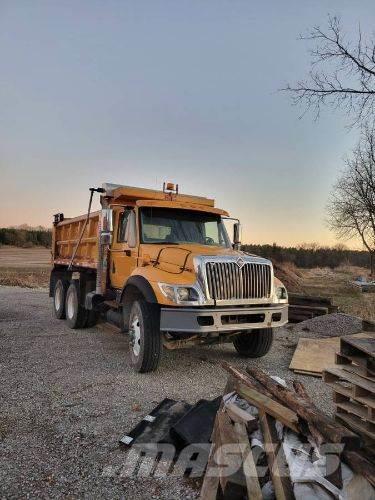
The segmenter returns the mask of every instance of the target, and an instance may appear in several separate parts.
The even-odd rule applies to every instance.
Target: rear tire
[[[131,307],[129,319],[130,353],[132,366],[138,373],[144,373],[154,371],[158,366],[162,352],[162,337],[160,331],[160,310],[158,306],[147,302],[143,298],[134,301]]]
[[[66,280],[58,279],[55,285],[54,290],[53,301],[54,313],[57,319],[65,319],[66,315],[65,314],[65,305],[66,295],[69,284]]]
[[[84,326],[89,328],[95,326],[98,320],[98,312],[93,310],[87,310],[87,317],[86,322]]]
[[[240,355],[244,357],[253,358],[261,357],[268,353],[271,348],[273,341],[273,328],[263,328],[265,329],[251,330],[241,333],[233,339],[233,343],[235,348]]]
[[[73,281],[69,286],[66,295],[65,307],[66,319],[70,328],[74,329],[83,328],[87,322],[88,312],[79,302],[79,284],[77,281]]]

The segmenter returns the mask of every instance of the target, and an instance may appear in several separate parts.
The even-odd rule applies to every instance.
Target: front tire
[[[138,373],[144,373],[154,371],[158,366],[162,352],[162,337],[160,331],[160,310],[158,306],[147,302],[143,299],[138,299],[133,302],[131,307],[129,319],[130,353],[132,366]]]
[[[79,298],[79,284],[77,281],[73,281],[69,286],[66,295],[65,307],[66,319],[69,326],[73,329],[83,328],[86,325],[88,312],[80,303]]]
[[[66,295],[69,284],[66,280],[58,279],[56,282],[54,289],[53,301],[54,313],[57,319],[65,319],[66,315],[65,314],[65,305]]]
[[[271,348],[273,341],[273,328],[266,328],[262,329],[245,331],[234,337],[233,342],[235,348],[240,355],[244,357],[250,358],[254,358],[261,357],[267,354]]]

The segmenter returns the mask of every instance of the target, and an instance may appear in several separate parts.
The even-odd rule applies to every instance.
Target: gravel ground
[[[238,358],[232,345],[183,349],[165,353],[159,371],[151,374],[136,374],[130,369],[127,337],[100,325],[94,328],[75,331],[69,329],[64,321],[58,321],[52,315],[51,301],[45,290],[32,290],[0,286],[0,498],[40,497],[47,498],[123,498],[139,499],[152,498],[175,499],[198,498],[200,482],[176,477],[140,479],[107,473],[126,461],[126,452],[118,447],[118,440],[161,400],[166,397],[193,403],[202,398],[211,399],[222,393],[226,380],[226,374],[218,365],[223,359],[243,368],[250,364],[289,381],[296,378],[304,382],[313,399],[326,411],[332,411],[331,395],[320,379],[295,375],[287,369],[299,335],[284,328],[278,332],[272,349],[268,355],[258,360],[245,360]]]

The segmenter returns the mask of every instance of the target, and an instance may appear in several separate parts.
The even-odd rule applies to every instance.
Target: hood
[[[241,257],[245,260],[250,260],[255,263],[266,263],[270,264],[269,260],[257,256],[233,249],[214,246],[191,244],[186,244],[166,246],[162,245],[150,245],[144,244],[142,247],[142,255],[148,255],[153,263],[157,263],[157,267],[162,270],[172,273],[180,273],[183,271],[194,272],[194,257],[207,257],[212,256],[213,258],[228,257],[235,260]]]

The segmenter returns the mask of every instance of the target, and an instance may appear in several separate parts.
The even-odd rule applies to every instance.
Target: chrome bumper
[[[161,308],[160,327],[161,331],[197,333],[228,332],[252,329],[259,329],[269,327],[280,327],[287,323],[288,319],[288,304],[282,304],[269,307],[219,308],[210,309],[196,308]]]

